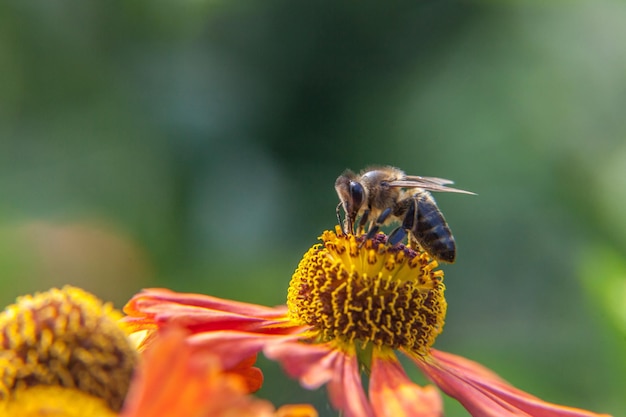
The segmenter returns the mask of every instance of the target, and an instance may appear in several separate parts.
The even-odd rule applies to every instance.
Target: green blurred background
[[[58,2],[8,0],[0,3],[0,300],[8,305],[17,295],[69,283],[83,287],[120,306],[143,286],[163,286],[271,305],[284,303],[287,284],[299,259],[322,231],[336,225],[334,179],[347,167],[357,170],[373,163],[395,165],[412,174],[449,178],[479,196],[440,194],[436,197],[455,234],[458,246],[458,262],[445,268],[449,311],[445,330],[435,347],[482,362],[521,388],[550,401],[626,416],[626,87],[626,4],[622,1],[483,1],[343,2],[162,0]],[[275,364],[263,361],[268,382],[260,394],[278,404],[313,401],[323,416],[333,416],[323,392],[306,392],[284,378]],[[468,416],[453,400],[445,402],[448,416]],[[412,365],[409,374],[420,381]]]

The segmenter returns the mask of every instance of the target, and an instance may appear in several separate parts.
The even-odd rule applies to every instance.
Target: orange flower
[[[280,417],[284,416],[305,417],[317,417],[316,411],[309,405],[288,405],[275,410],[271,403],[247,395],[251,388],[259,389],[262,376],[257,368],[252,368],[255,356],[245,360],[229,372],[224,372],[220,358],[208,350],[196,348],[186,342],[188,332],[175,326],[161,331],[142,356],[142,361],[134,378],[119,417],[167,417],[171,416],[190,417]]]
[[[191,417],[281,417],[286,416],[317,417],[315,410],[309,405],[284,406],[276,412],[270,403],[248,395],[251,389],[258,389],[262,381],[261,371],[253,367],[255,356],[251,354],[225,372],[219,356],[207,350],[200,350],[187,343],[188,330],[172,326],[155,336],[141,359],[127,334],[126,327],[120,321],[121,313],[81,289],[67,286],[61,290],[55,289],[37,295],[20,297],[17,303],[8,307],[0,315],[0,417],[18,416],[25,417],[166,417],[170,416]]]
[[[590,417],[599,415],[588,411],[551,404],[518,390],[481,365],[458,356],[436,350],[431,347],[443,327],[447,305],[444,296],[443,273],[427,254],[401,245],[388,246],[382,233],[370,240],[343,234],[338,227],[335,233],[326,231],[321,237],[322,244],[316,245],[305,254],[291,280],[286,307],[271,308],[201,295],[177,293],[161,289],[146,290],[134,297],[123,310],[129,315],[124,320],[136,331],[153,331],[172,324],[185,327],[192,333],[186,340],[190,345],[219,355],[227,369],[261,351],[270,358],[279,361],[290,376],[297,378],[304,387],[314,389],[326,384],[331,403],[347,417],[402,416],[437,417],[443,415],[441,396],[433,386],[420,387],[409,380],[396,356],[398,351],[409,357],[435,385],[462,404],[473,416],[488,417],[532,416],[537,417]],[[368,394],[363,389],[362,370],[369,378]],[[150,344],[150,336],[143,343]]]

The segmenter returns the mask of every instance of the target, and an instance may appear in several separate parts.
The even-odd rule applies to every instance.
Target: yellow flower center
[[[305,254],[291,280],[288,296],[289,317],[297,323],[310,326],[315,330],[320,341],[334,341],[351,344],[359,343],[365,347],[370,344],[393,349],[404,348],[415,353],[426,354],[443,327],[447,305],[444,296],[443,271],[434,269],[439,265],[426,252],[414,250],[403,245],[387,246],[385,234],[378,234],[374,239],[363,241],[365,236],[344,235],[338,227],[336,232],[325,231],[321,237],[323,244],[316,245]]]
[[[118,321],[123,316],[109,304],[104,304],[94,296],[80,289],[68,286],[61,290],[55,289],[37,295],[20,297],[16,304],[9,306],[0,315],[0,400],[7,400],[16,395],[18,391],[41,385],[66,387],[75,389],[104,400],[112,410],[119,412],[129,386],[138,355]]]

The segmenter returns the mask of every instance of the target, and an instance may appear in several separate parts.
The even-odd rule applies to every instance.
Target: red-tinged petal
[[[439,393],[433,386],[421,387],[413,383],[407,376],[395,357],[380,357],[374,354],[371,372],[370,383],[370,400],[375,411],[377,417],[400,417],[404,416],[417,417],[439,417],[443,415],[443,406],[442,399]]]
[[[345,354],[340,357],[341,360],[337,361],[335,371],[336,375],[330,381],[328,385],[329,398],[332,404],[339,410],[343,411],[346,417],[374,417],[375,415],[363,389],[359,368],[359,364],[355,355],[347,355]]]
[[[408,354],[426,375],[441,389],[449,395],[459,401],[474,417],[516,417],[520,416],[543,417],[610,417],[605,414],[598,414],[588,411],[549,403],[513,387],[491,371],[477,363],[461,357],[432,349],[430,357],[420,357]]]
[[[279,361],[289,375],[300,380],[301,385],[309,389],[315,389],[328,382],[329,398],[334,407],[343,412],[346,417],[375,417],[373,412],[363,389],[359,371],[359,367],[356,355],[346,353],[328,344],[320,344],[310,345],[299,342],[290,342],[267,346],[263,351],[268,358]]]
[[[333,348],[327,344],[307,344],[300,342],[289,342],[285,343],[267,346],[264,350],[264,354],[269,358],[280,362],[288,375],[299,380],[302,386],[308,389],[316,389],[329,381],[334,375],[337,362],[343,354],[342,352]]]
[[[292,331],[293,327],[287,318],[286,306],[272,308],[222,299],[205,295],[195,294],[178,293],[163,289],[151,289],[143,291],[132,298],[123,309],[128,316],[124,320],[131,329],[140,330],[144,329],[153,330],[157,327],[172,324],[185,328],[194,333],[206,331],[225,330],[260,331],[258,332],[284,334]]]
[[[222,366],[229,371],[233,369],[241,362],[255,355],[269,345],[284,343],[294,339],[298,336],[290,335],[279,335],[252,333],[233,331],[218,331],[212,332],[200,333],[188,336],[186,341],[195,349],[201,351],[208,352],[219,357],[222,362]]]
[[[125,309],[136,310],[141,310],[145,305],[157,304],[165,302],[185,306],[193,306],[211,310],[223,311],[227,311],[239,314],[243,316],[260,317],[273,317],[279,315],[283,315],[287,308],[283,306],[273,308],[259,305],[223,299],[206,295],[190,293],[179,293],[167,289],[153,288],[143,290],[129,301]]]
[[[234,367],[233,366],[233,371],[235,371],[239,369],[244,369],[252,367],[256,362],[257,358],[257,355],[254,355],[247,358],[246,358],[240,362]]]
[[[268,403],[246,395],[246,386],[239,376],[221,372],[218,357],[194,352],[185,342],[186,332],[170,329],[159,336],[143,356],[143,361],[133,382],[120,417],[157,417],[168,416],[191,417],[223,417],[230,416],[269,417],[273,416],[273,407]]]

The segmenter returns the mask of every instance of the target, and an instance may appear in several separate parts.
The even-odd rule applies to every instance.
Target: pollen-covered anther
[[[102,399],[115,411],[120,410],[131,380],[132,372],[137,360],[137,354],[126,334],[117,321],[123,316],[109,304],[104,304],[94,296],[78,288],[67,286],[60,290],[55,289],[32,296],[21,296],[16,303],[6,308],[0,315],[0,399],[10,399],[17,391],[36,386],[56,386],[75,389]]]
[[[339,229],[335,232],[326,231],[321,237],[322,243],[313,247],[305,254],[291,280],[288,298],[289,316],[296,322],[312,326],[317,332],[321,341],[369,344],[395,349],[402,348],[418,353],[426,354],[443,327],[447,305],[444,296],[443,271],[436,269],[438,265],[424,252],[414,250],[403,245],[387,246],[385,234],[378,234],[375,238],[363,242],[364,236],[345,235]]]

